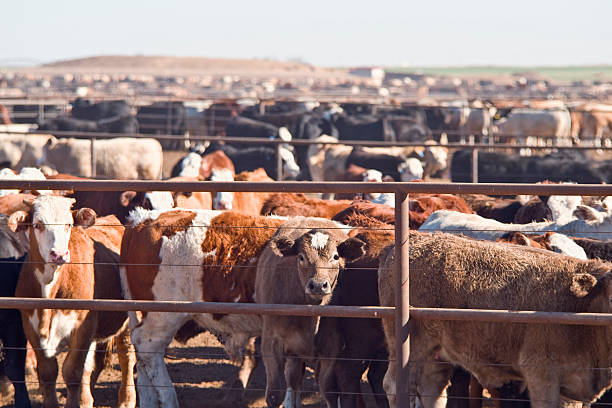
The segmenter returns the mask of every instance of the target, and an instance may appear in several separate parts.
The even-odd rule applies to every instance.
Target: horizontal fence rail
[[[612,150],[612,146],[560,145],[537,145],[525,143],[464,143],[458,142],[442,143],[399,141],[372,141],[356,140],[318,141],[314,139],[294,139],[286,141],[280,139],[256,138],[229,136],[199,135],[177,135],[161,134],[127,133],[84,132],[74,131],[41,131],[37,130],[31,131],[10,131],[0,130],[0,134],[15,135],[34,135],[38,134],[69,138],[84,139],[90,140],[94,139],[135,138],[144,138],[171,141],[188,142],[218,142],[242,144],[279,145],[309,146],[318,144],[372,147],[442,147],[456,149],[476,149],[509,150],[531,149],[536,150]],[[496,135],[496,137],[516,138],[516,135]],[[453,135],[475,135],[470,133],[453,133]],[[487,135],[475,134],[480,137],[488,137]],[[557,138],[552,135],[549,139]]]
[[[170,301],[89,300],[69,299],[52,299],[0,297],[0,309],[59,309],[105,311],[133,311],[156,312],[268,315],[288,316],[370,318],[389,318],[394,316],[395,307],[366,306],[338,306],[292,305],[210,302]],[[488,322],[583,325],[612,325],[612,314],[596,313],[576,313],[529,311],[462,309],[428,308],[410,307],[410,315],[415,319]]]
[[[351,193],[377,193],[441,194],[536,195],[561,195],[606,196],[612,195],[612,185],[594,184],[532,184],[510,183],[448,183],[426,182],[389,182],[375,183],[353,182],[306,182],[302,181],[276,182],[223,182],[201,181],[194,182],[172,181],[116,180],[0,180],[0,189],[43,190],[106,191],[216,191],[237,192],[243,191],[260,192],[326,193],[330,192]]]

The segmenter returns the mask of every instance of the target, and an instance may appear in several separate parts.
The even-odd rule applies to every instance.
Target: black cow
[[[559,153],[543,156],[529,156],[509,155],[491,152],[480,152],[478,159],[478,176],[479,182],[492,183],[506,183],[510,182],[523,183],[533,183],[545,180],[558,182],[565,181],[571,181],[579,183],[590,183],[599,184],[607,181],[608,175],[599,168],[602,165],[596,165],[593,161],[573,154]],[[472,154],[471,150],[462,150],[454,153],[451,164],[451,178],[453,182],[471,182]]]
[[[0,309],[0,338],[3,348],[4,359],[0,361],[0,378],[7,376],[13,384],[15,404],[16,407],[30,407],[30,402],[28,392],[25,383],[25,374],[26,348],[27,342],[22,324],[21,315],[18,309]],[[17,282],[25,259],[27,254],[19,258],[0,258],[0,265],[2,280],[0,287],[0,297],[14,297]]]
[[[71,102],[72,110],[71,114],[72,118],[94,121],[116,117],[128,117],[132,116],[131,108],[124,100],[104,101],[96,103],[92,103],[88,100],[78,98]]]
[[[334,116],[333,125],[338,131],[338,136],[340,140],[354,140],[377,141],[396,141],[395,134],[391,125],[385,118],[372,115],[362,115],[348,116],[343,114],[339,114]]]
[[[388,353],[380,319],[322,317],[315,339],[315,347],[318,358],[322,359],[318,367],[328,366],[323,370],[319,369],[319,382],[321,391],[329,407],[337,407],[339,398],[341,407],[357,407],[357,397],[361,392],[360,386],[362,375],[368,367],[368,379],[376,400],[377,408],[390,407],[383,387],[383,379],[388,367]],[[369,259],[363,262],[357,261],[340,272],[330,305],[357,306],[379,306],[377,283],[377,264],[375,260]]]
[[[280,127],[272,124],[240,116],[233,117],[228,120],[226,126],[226,136],[234,137],[257,138],[271,138],[275,139],[280,137],[279,134]],[[250,144],[241,143],[233,145],[243,148],[258,147],[261,145],[256,143]]]
[[[96,121],[72,118],[70,117],[58,117],[42,121],[39,125],[38,130],[55,131],[95,132],[112,133],[138,133],[139,129],[137,120],[132,116],[125,116],[121,117],[113,117]]]
[[[399,166],[407,160],[404,158],[391,155],[366,152],[361,147],[354,147],[346,161],[346,169],[352,164],[368,169],[372,169],[379,170],[384,175],[389,175],[396,181],[401,181],[401,174],[399,168]]]
[[[62,131],[95,132],[99,131],[96,121],[77,119],[66,117],[56,117],[58,118],[47,119],[39,123],[38,129],[48,131]]]

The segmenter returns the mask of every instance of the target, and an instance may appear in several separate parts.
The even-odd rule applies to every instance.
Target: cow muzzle
[[[70,262],[70,254],[69,250],[51,250],[49,254],[49,262],[53,264],[60,265]]]
[[[323,281],[317,281],[310,279],[306,285],[305,291],[307,295],[314,297],[322,297],[330,294],[332,289],[330,284],[327,280]]]

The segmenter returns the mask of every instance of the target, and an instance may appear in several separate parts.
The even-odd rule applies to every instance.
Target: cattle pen
[[[408,319],[462,320],[540,324],[595,325],[612,325],[612,314],[592,313],[567,313],[512,310],[410,308],[409,287],[409,195],[422,193],[512,195],[517,194],[608,196],[612,195],[612,186],[600,185],[504,184],[438,183],[397,183],[311,182],[238,183],[226,182],[178,182],[111,180],[56,180],[38,181],[16,180],[0,180],[0,188],[29,190],[42,189],[89,191],[223,191],[327,193],[391,193],[395,195],[395,237],[396,255],[395,261],[396,285],[396,307],[291,305],[199,302],[176,301],[160,302],[155,301],[39,299],[27,298],[0,298],[0,308],[39,309],[57,309],[162,312],[209,313],[302,316],[324,316],[370,318],[394,317],[396,324],[396,344],[397,356],[396,395],[398,406],[408,406],[410,397],[408,393],[408,361],[410,353],[410,335],[408,328]]]
[[[479,183],[479,151],[517,151],[530,150],[547,152],[554,151],[603,151],[607,152],[612,151],[612,146],[574,145],[535,145],[527,143],[464,143],[457,142],[449,143],[412,142],[404,141],[375,141],[355,140],[321,141],[313,140],[297,139],[286,141],[279,139],[205,135],[185,136],[162,134],[155,135],[139,133],[118,134],[114,133],[66,131],[13,131],[9,132],[0,130],[0,135],[52,135],[59,138],[70,138],[90,140],[90,169],[92,178],[97,178],[96,169],[96,140],[106,140],[121,137],[140,139],[152,138],[162,141],[183,142],[189,145],[196,143],[214,142],[242,144],[256,144],[264,146],[273,146],[276,150],[276,170],[280,180],[283,175],[283,162],[281,151],[283,145],[299,146],[326,145],[343,145],[355,148],[364,147],[373,147],[430,148],[435,147],[458,150],[463,149],[471,151],[470,181],[474,183]],[[461,136],[466,136],[469,134],[458,131],[447,131],[448,135]],[[511,135],[498,135],[501,139],[514,137]],[[483,137],[483,134],[475,136]]]

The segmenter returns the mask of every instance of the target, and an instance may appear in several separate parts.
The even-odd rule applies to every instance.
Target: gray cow
[[[314,305],[325,304],[329,301],[340,270],[346,263],[354,261],[363,255],[365,243],[357,238],[349,238],[342,225],[326,219],[297,217],[288,221],[280,227],[264,249],[258,261],[255,289],[255,300],[260,303],[285,304],[309,304]],[[299,390],[301,386],[304,369],[304,356],[314,356],[314,338],[318,324],[318,318],[304,317],[263,316],[262,349],[267,378],[266,397],[268,407],[278,407],[282,402],[286,408],[300,406]],[[286,388],[285,401],[282,396]],[[282,378],[284,373],[286,384]]]
[[[533,408],[558,407],[561,398],[587,403],[595,400],[612,385],[612,328],[608,326],[586,326],[496,323],[465,321],[411,320],[410,395],[418,395],[424,408],[443,406],[452,368],[450,364],[459,365],[470,371],[486,389],[495,389],[511,381],[522,381],[527,386]],[[415,307],[530,310],[557,312],[611,313],[612,277],[612,264],[599,261],[584,261],[538,249],[474,240],[441,233],[433,234],[414,232],[410,234],[410,304]],[[379,290],[381,306],[393,306],[395,289],[393,245],[382,252],[379,273]],[[393,319],[382,319],[391,362],[396,358]],[[388,394],[395,394],[395,366],[391,364],[383,383]]]

